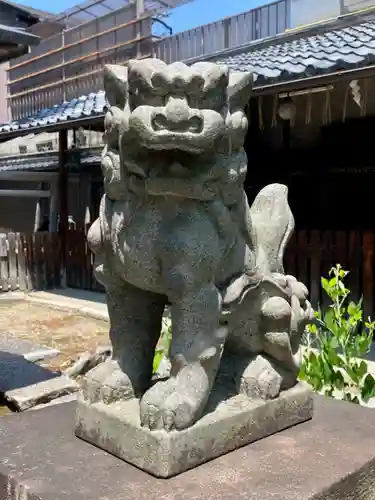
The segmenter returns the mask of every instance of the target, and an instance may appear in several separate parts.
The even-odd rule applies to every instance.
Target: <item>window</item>
[[[37,151],[40,152],[52,151],[53,149],[53,142],[51,141],[47,141],[49,142],[45,142],[36,144]]]
[[[26,154],[27,152],[27,146],[25,145],[19,145],[19,153],[22,154]]]

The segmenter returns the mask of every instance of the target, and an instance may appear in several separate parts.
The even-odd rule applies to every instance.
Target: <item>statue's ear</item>
[[[115,65],[105,65],[104,68],[104,88],[106,95],[106,97],[110,105],[118,107],[124,109],[127,100],[128,84],[128,68],[123,66]]]
[[[229,71],[229,79],[227,91],[228,101],[230,108],[243,109],[248,103],[251,95],[253,82],[253,74],[248,72],[241,72]]]

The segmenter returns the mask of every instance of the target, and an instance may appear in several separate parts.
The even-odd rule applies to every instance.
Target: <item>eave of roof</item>
[[[40,37],[39,37],[20,28],[7,26],[7,25],[0,24],[0,44],[12,44],[28,46],[37,45],[40,43]]]
[[[58,166],[58,155],[56,152],[55,154],[43,155],[28,155],[24,156],[20,155],[8,157],[0,157],[0,172],[7,172],[30,171],[40,172],[45,171],[52,171],[57,170]]]
[[[57,152],[49,152],[45,153],[35,153],[31,154],[6,156],[0,157],[0,172],[51,172],[58,171],[59,157]],[[75,171],[87,167],[97,166],[100,165],[100,152],[96,149],[73,149],[69,151],[66,167],[67,166],[69,170]]]

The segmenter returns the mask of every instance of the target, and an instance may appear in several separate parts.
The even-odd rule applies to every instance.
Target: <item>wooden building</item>
[[[363,294],[366,312],[374,315],[375,285],[374,247],[375,219],[372,203],[375,193],[375,170],[372,139],[375,122],[375,47],[375,11],[371,9],[365,12],[343,16],[329,22],[284,34],[237,51],[230,51],[214,59],[241,71],[253,70],[256,78],[254,94],[249,104],[250,127],[246,145],[249,163],[247,190],[250,201],[263,186],[272,182],[281,182],[288,186],[290,204],[295,217],[297,231],[286,256],[286,270],[296,275],[309,285],[314,306],[325,301],[321,294],[320,277],[327,274],[332,265],[339,263],[349,270],[348,284],[357,299]]]

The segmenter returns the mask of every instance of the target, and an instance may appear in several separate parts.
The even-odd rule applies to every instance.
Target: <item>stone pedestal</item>
[[[76,415],[76,404],[72,403],[0,418],[0,500],[133,500],[234,500],[373,500],[375,492],[375,411],[348,403],[316,397],[314,403],[314,416],[311,420],[250,444],[170,479],[158,479],[75,437],[73,432]]]
[[[304,422],[312,417],[313,409],[312,393],[304,384],[300,383],[293,388],[282,393],[278,398],[268,401],[251,401],[246,395],[235,395],[226,399],[226,386],[219,387],[212,395],[208,403],[206,413],[194,426],[182,431],[151,431],[140,425],[139,400],[124,401],[108,405],[102,403],[90,404],[79,397],[78,403],[76,432],[77,436],[158,477],[167,478],[183,472],[198,465],[291,426]]]

